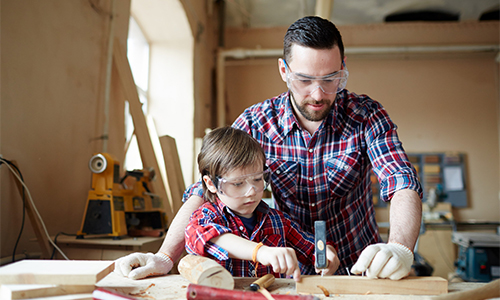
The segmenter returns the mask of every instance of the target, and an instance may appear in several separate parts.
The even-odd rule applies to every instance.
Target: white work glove
[[[115,267],[114,272],[125,277],[132,279],[140,279],[152,276],[157,276],[167,274],[172,269],[173,263],[170,257],[162,253],[152,254],[154,253],[132,253],[115,261]]]
[[[404,245],[397,243],[379,243],[365,247],[357,261],[351,269],[351,273],[358,274],[366,271],[366,275],[370,278],[389,278],[393,280],[397,280],[407,276],[410,272],[414,257],[412,251]]]

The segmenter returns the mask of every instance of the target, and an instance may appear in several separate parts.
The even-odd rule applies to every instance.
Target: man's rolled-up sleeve
[[[226,233],[230,233],[232,231],[225,226],[216,222],[219,218],[214,212],[205,208],[201,208],[194,212],[185,231],[185,248],[188,253],[203,256],[212,256],[219,260],[228,260],[228,252],[214,243],[210,242],[211,239]]]

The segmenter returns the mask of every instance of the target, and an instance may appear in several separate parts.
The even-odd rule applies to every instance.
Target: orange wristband
[[[252,259],[255,265],[254,276],[255,277],[257,277],[257,271],[259,263],[258,263],[256,259],[259,248],[263,246],[263,243],[261,242],[254,248],[253,252]]]
[[[254,263],[258,262],[256,261],[257,253],[259,249],[259,248],[263,246],[263,243],[261,242],[254,248],[253,252],[252,259]]]

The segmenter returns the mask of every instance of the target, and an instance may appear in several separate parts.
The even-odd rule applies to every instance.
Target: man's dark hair
[[[333,23],[328,20],[315,16],[308,16],[300,19],[293,23],[288,29],[284,38],[284,45],[283,52],[285,61],[290,62],[292,61],[291,52],[291,46],[294,44],[315,49],[330,49],[337,45],[339,49],[342,61],[344,58],[344,47],[341,35],[339,31]]]

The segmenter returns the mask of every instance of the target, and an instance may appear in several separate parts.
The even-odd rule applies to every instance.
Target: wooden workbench
[[[158,300],[169,299],[186,299],[186,289],[190,282],[185,279],[180,275],[168,275],[159,277],[140,280],[133,280],[122,277],[114,273],[112,273],[96,284],[97,286],[122,293],[126,295],[134,294],[138,295],[136,299],[154,299]],[[333,295],[326,297],[321,294],[316,294],[320,299],[375,300],[421,300],[427,296],[405,295]],[[291,279],[278,279],[267,289],[273,294],[295,294],[295,282]],[[449,292],[461,291],[476,288],[485,284],[480,283],[449,283]],[[248,286],[255,280],[251,278],[235,278],[235,290],[248,290]],[[141,292],[147,289],[146,294]]]

